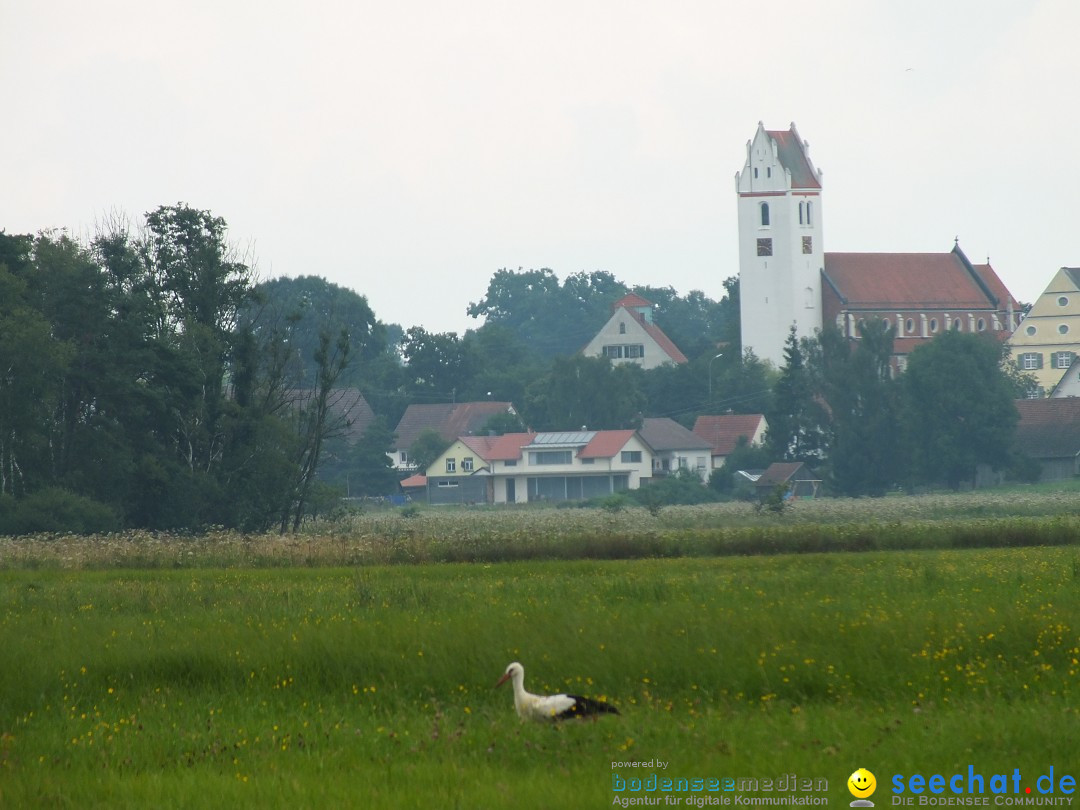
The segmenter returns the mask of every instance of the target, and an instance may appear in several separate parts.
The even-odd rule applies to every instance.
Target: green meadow
[[[116,538],[0,541],[0,807],[339,807],[581,808],[613,806],[613,778],[647,777],[659,767],[633,768],[624,763],[662,761],[670,778],[775,778],[785,774],[827,780],[829,805],[848,806],[847,775],[862,766],[879,779],[877,807],[889,805],[892,774],[1021,773],[1029,786],[1043,773],[1080,775],[1080,547],[1059,537],[1056,545],[988,548],[924,548],[831,553],[670,555],[625,559],[535,559],[462,563],[320,565],[316,560],[356,557],[366,537],[353,526],[350,534],[294,541],[271,555],[271,539],[221,539],[225,552],[198,541]],[[623,715],[557,725],[523,725],[514,714],[509,687],[491,688],[512,660],[522,661],[532,692],[568,691],[607,699]],[[412,531],[417,553],[426,515],[416,520],[386,517],[388,531]],[[673,510],[667,521],[692,520]]]

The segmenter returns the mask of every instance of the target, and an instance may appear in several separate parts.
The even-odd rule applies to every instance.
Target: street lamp
[[[710,403],[711,403],[712,392],[713,388],[712,383],[712,366],[714,361],[722,357],[723,357],[723,353],[719,353],[710,359],[709,363],[708,384],[708,391]]]

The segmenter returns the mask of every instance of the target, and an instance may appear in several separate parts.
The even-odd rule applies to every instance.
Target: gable
[[[764,416],[760,414],[724,414],[698,416],[692,432],[700,437],[711,446],[713,455],[728,456],[737,446],[739,438],[745,436],[750,444],[759,443],[763,437],[766,425]]]
[[[686,357],[657,324],[646,321],[642,314],[625,306],[618,306],[598,333],[584,346],[583,353],[590,356],[604,356],[605,346],[627,346],[640,345],[644,347],[644,366],[649,367],[660,364],[654,360],[658,357],[662,358],[661,362],[670,362],[681,364],[688,362]],[[632,355],[628,358],[612,358],[615,359],[638,359]]]
[[[710,443],[672,419],[666,418],[645,418],[639,432],[644,441],[656,451],[685,450],[704,450],[712,448]]]

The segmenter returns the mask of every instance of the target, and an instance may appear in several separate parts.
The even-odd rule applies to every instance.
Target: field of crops
[[[877,501],[879,519],[805,516],[811,510],[858,509],[861,503],[803,504],[771,525],[748,512],[732,518],[717,508],[613,514],[564,510],[363,515],[350,525],[296,539],[119,537],[0,540],[0,807],[606,807],[630,794],[613,792],[613,778],[646,777],[660,766],[632,769],[623,763],[663,761],[671,778],[826,778],[828,804],[847,807],[846,777],[859,766],[878,774],[877,807],[887,806],[892,774],[1023,773],[1026,785],[1050,770],[1080,776],[1080,549],[1069,509],[1048,496],[1050,506],[999,519],[968,499],[904,515],[907,499]],[[696,538],[723,530],[804,532],[909,526],[911,537],[961,524],[993,526],[1018,520],[1059,527],[1055,546],[907,550],[755,555],[696,553],[637,559],[540,559],[416,565],[357,565],[372,560],[423,562],[454,542],[486,549],[559,537]],[[507,687],[491,688],[510,660],[522,661],[532,690],[580,692],[614,702],[623,715],[553,727],[520,724]],[[695,806],[684,793],[667,795],[668,805]]]

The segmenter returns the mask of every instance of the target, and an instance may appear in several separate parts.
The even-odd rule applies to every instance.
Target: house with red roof
[[[655,368],[666,363],[683,364],[687,362],[685,355],[653,320],[653,303],[634,293],[629,293],[612,304],[612,316],[582,350],[584,355],[596,357],[607,357],[616,363],[633,363],[647,369]]]
[[[501,436],[461,436],[425,470],[428,502],[437,505],[471,503],[512,503],[546,501],[585,500],[639,487],[651,479],[654,452],[635,429],[505,434]]]
[[[711,449],[712,467],[718,469],[723,466],[725,459],[738,446],[740,439],[744,439],[749,445],[758,446],[763,444],[767,429],[767,422],[763,414],[724,414],[720,415],[701,415],[696,420],[692,432],[707,443]]]
[[[788,130],[767,130],[760,121],[754,137],[748,144],[743,170],[735,175],[738,204],[741,339],[744,348],[777,366],[783,365],[783,349],[792,325],[800,337],[810,337],[825,324],[835,324],[845,335],[858,340],[860,322],[873,318],[887,319],[896,332],[894,348],[901,371],[908,352],[946,329],[993,334],[1003,341],[1017,325],[1021,309],[990,264],[973,264],[955,242],[952,250],[941,253],[833,253],[824,251],[822,198],[823,174],[810,160],[808,143],[802,139],[793,123]]]

